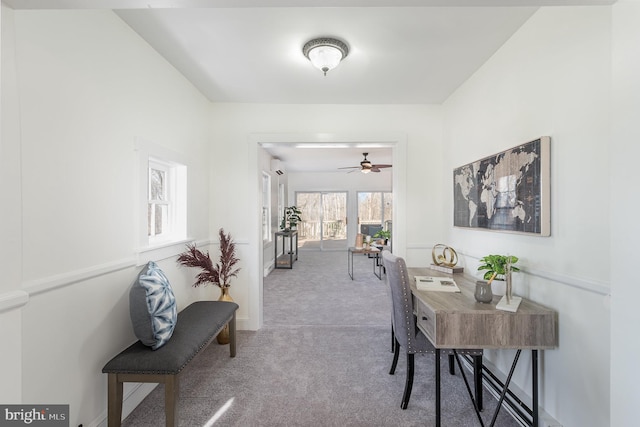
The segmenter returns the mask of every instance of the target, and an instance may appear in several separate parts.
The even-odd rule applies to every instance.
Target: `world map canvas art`
[[[453,173],[454,195],[454,226],[459,227],[474,228],[517,233],[529,233],[541,236],[550,236],[550,138],[545,136],[499,153],[454,169]]]

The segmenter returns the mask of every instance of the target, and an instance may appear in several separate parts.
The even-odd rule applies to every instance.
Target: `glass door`
[[[392,216],[393,194],[390,192],[357,192],[358,202],[358,232],[372,237],[377,233],[382,230],[392,233]]]
[[[347,249],[347,192],[296,192],[296,205],[302,212],[302,223],[298,225],[299,235],[300,249],[332,250]]]

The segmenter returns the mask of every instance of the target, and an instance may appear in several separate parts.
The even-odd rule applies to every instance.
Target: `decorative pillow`
[[[153,262],[149,262],[139,274],[130,291],[130,315],[135,335],[144,344],[155,350],[166,344],[172,335],[177,321],[177,310],[175,298],[168,279],[159,267]]]

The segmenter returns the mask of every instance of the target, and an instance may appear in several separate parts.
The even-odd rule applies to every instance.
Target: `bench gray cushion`
[[[148,374],[178,374],[200,350],[206,346],[222,329],[233,317],[238,307],[236,303],[224,301],[199,301],[191,304],[178,314],[178,320],[171,339],[163,346],[155,351],[138,341],[123,351],[106,364],[101,372],[105,373]]]

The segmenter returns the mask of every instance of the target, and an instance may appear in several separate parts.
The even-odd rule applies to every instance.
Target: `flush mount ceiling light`
[[[319,38],[308,41],[303,47],[303,53],[311,62],[314,66],[323,72],[325,76],[327,72],[339,65],[340,61],[348,55],[349,51],[348,46],[343,42],[337,39],[323,37],[325,38]]]

